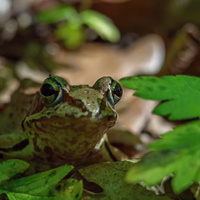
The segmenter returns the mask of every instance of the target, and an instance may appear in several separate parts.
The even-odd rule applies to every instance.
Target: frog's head
[[[78,159],[93,150],[108,129],[114,126],[117,116],[114,106],[120,99],[122,95],[122,90],[120,85],[110,77],[101,77],[91,88],[87,85],[72,86],[65,80],[57,76],[49,76],[44,82],[41,87],[40,92],[36,95],[29,112],[23,123],[24,130],[28,133],[31,140],[34,146],[35,152],[45,152],[50,158],[53,154],[66,160],[71,160]]]

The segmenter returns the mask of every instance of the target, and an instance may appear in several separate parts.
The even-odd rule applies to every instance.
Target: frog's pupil
[[[42,95],[46,96],[50,96],[54,94],[55,94],[55,90],[52,85],[48,84],[44,84],[41,89],[41,91]]]
[[[114,90],[114,94],[118,96],[119,97],[123,96],[122,95],[122,91],[121,86],[117,83]]]

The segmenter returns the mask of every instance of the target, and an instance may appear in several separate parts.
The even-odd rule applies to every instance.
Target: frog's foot
[[[97,144],[94,150],[94,151],[91,152],[87,158],[86,165],[88,165],[103,162],[121,161],[122,160],[128,159],[128,157],[122,152],[116,148],[112,146],[109,142],[106,134],[105,134],[101,141]]]

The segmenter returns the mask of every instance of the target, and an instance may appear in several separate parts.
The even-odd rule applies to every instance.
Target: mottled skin
[[[53,167],[68,163],[75,165],[80,165],[84,163],[90,162],[90,158],[99,157],[100,148],[99,147],[102,139],[106,131],[114,125],[117,117],[116,112],[113,105],[118,102],[122,94],[121,87],[109,77],[104,77],[100,79],[91,88],[87,85],[73,86],[69,85],[65,80],[59,77],[49,76],[44,82],[39,91],[31,95],[25,93],[28,90],[20,89],[13,95],[11,103],[8,107],[3,110],[0,116],[1,123],[0,124],[1,129],[0,136],[0,152],[4,159],[16,157],[26,160],[45,163]],[[17,110],[15,114],[14,110]],[[54,89],[50,86],[52,85]]]

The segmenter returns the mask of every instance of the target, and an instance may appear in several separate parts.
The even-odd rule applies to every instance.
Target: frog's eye
[[[46,79],[41,87],[40,92],[43,102],[46,106],[53,106],[61,102],[63,94],[62,90],[62,86],[63,88],[64,86],[61,81],[60,83],[61,78],[60,77],[48,76],[50,77]]]
[[[118,103],[122,96],[122,89],[119,83],[112,79],[110,83],[110,89],[108,90],[107,97],[111,105],[113,106]]]
[[[102,91],[102,93],[106,94],[108,101],[113,108],[118,102],[121,99],[122,95],[122,89],[119,83],[114,80],[110,77],[103,77],[99,79],[98,79],[94,85],[93,88],[97,89],[101,91]]]

